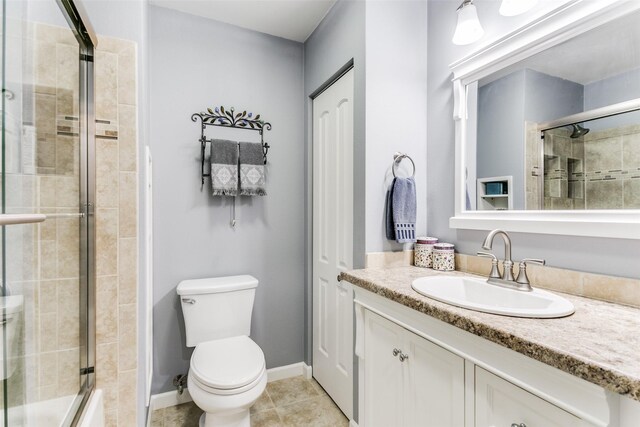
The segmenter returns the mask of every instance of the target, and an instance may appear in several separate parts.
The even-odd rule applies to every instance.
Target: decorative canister
[[[436,243],[433,248],[433,269],[440,271],[453,271],[455,268],[455,262],[454,245],[449,243]]]
[[[438,239],[433,237],[418,237],[415,245],[414,252],[414,265],[418,267],[432,268],[433,264],[433,247],[438,241]]]

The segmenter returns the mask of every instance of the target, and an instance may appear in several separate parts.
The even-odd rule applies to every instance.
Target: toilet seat
[[[235,394],[244,392],[259,383],[266,370],[263,352],[258,345],[247,336],[238,336],[223,339],[204,342],[197,345],[191,358],[190,371],[193,380],[203,389],[216,394]]]

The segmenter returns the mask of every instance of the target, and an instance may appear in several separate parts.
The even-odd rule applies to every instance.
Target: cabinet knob
[[[402,351],[396,348],[394,348],[392,353],[394,357],[395,356],[398,356],[401,352]]]
[[[409,356],[405,354],[400,354],[399,358],[401,362],[403,362],[409,358]],[[525,427],[527,426],[523,426],[521,427]]]
[[[516,423],[512,423],[511,427],[527,427],[525,423],[519,423],[521,424]]]

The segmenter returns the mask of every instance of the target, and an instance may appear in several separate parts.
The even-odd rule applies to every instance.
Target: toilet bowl
[[[263,353],[259,346],[246,336],[239,336],[230,338],[205,342],[198,345],[192,355],[188,379],[188,388],[194,402],[206,413],[201,420],[200,426],[249,426],[249,409],[261,395],[266,387],[267,377]]]
[[[266,386],[267,378],[264,354],[258,345],[249,337],[251,314],[257,280],[250,276],[225,277],[182,281],[178,286],[177,291],[180,298],[184,316],[187,346],[195,347],[190,363],[187,385],[190,394],[195,404],[204,411],[200,421],[200,427],[250,427],[250,408],[262,394]]]

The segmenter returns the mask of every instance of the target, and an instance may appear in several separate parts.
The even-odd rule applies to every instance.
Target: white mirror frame
[[[465,160],[467,156],[467,86],[495,72],[591,29],[640,9],[640,1],[630,0],[572,0],[553,11],[520,28],[482,49],[450,65],[453,76],[455,135],[455,216],[450,219],[450,227],[460,229],[487,230],[498,228],[508,231],[533,233],[635,239],[640,239],[640,210],[540,211],[466,211],[465,206]]]

